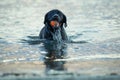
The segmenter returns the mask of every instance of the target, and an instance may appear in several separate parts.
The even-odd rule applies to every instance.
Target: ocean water
[[[0,75],[1,77],[12,76],[18,74],[23,75],[23,73],[30,74],[30,73],[40,75],[53,75],[66,74],[71,75],[75,74],[100,75],[116,73],[114,74],[120,74],[120,68],[119,70],[120,62],[119,64],[120,56],[120,34],[119,36],[120,30],[120,1],[118,0],[62,0],[8,0],[0,0],[0,65]],[[68,43],[58,44],[53,42],[47,43],[46,44],[42,42],[43,41],[39,39],[39,33],[43,26],[44,16],[48,11],[52,10],[53,9],[58,9],[62,11],[67,17],[67,21],[68,25],[65,29],[70,41]]]

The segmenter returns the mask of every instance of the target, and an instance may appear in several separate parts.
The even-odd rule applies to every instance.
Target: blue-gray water
[[[109,74],[113,73],[120,74],[120,68],[119,70],[120,62],[119,64],[120,56],[120,34],[119,36],[120,30],[120,1],[118,0],[59,0],[5,0],[0,0],[0,65],[1,63],[0,70],[0,76],[4,76],[4,73],[9,73],[9,74],[6,75],[11,75],[10,73],[15,73],[18,72],[19,74],[19,69],[14,71],[13,68],[17,68],[18,65],[23,63],[25,66],[20,68],[23,72],[24,73],[32,73],[32,72],[38,74],[39,72],[39,75],[56,74],[55,71],[58,71],[57,74],[61,74],[63,73],[59,73],[59,70],[70,74],[77,74],[75,73],[91,75],[92,74],[100,75],[104,73]],[[46,45],[39,41],[39,40],[38,36],[41,29],[44,25],[43,22],[44,16],[48,11],[52,9],[56,9],[56,8],[60,10],[67,16],[68,26],[66,29],[66,32],[71,42],[62,45],[56,44],[48,44]],[[35,69],[31,68],[27,70],[24,72],[24,67],[26,69],[31,66],[33,66],[38,69]],[[53,58],[57,58],[53,62],[49,62],[49,57]],[[102,67],[103,65],[106,69],[104,72]],[[39,65],[39,68],[35,67],[36,64]],[[95,67],[96,65],[100,65],[99,68]],[[108,61],[108,65],[106,65],[107,63]],[[20,63],[17,65],[15,64]],[[40,66],[41,64],[43,67]],[[51,53],[51,55],[48,54]],[[31,65],[29,63],[30,61]],[[93,66],[91,67],[88,66]]]

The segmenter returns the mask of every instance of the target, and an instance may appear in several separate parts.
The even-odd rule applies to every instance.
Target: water
[[[88,0],[90,1],[82,0],[69,0],[64,1],[64,0],[59,1],[49,0],[51,1],[43,0],[35,0],[37,1],[31,0],[10,0],[5,0],[0,2],[0,65],[0,76],[2,76],[8,73],[7,76],[11,76],[15,75],[14,73],[20,74],[18,75],[24,75],[21,73],[30,74],[36,74],[40,76],[41,75],[63,75],[71,75],[75,74],[79,75],[103,75],[116,73],[114,74],[120,74],[119,64],[120,58],[120,34],[119,36],[120,30],[120,1],[118,0]],[[44,15],[50,10],[52,9],[56,9],[56,8],[62,11],[67,17],[68,27],[67,25],[66,31],[68,35],[70,42],[61,44],[59,44],[52,42],[44,44],[42,39],[41,41],[38,36],[40,31],[44,25],[43,23],[44,19]],[[59,72],[59,71],[63,71],[64,72]],[[103,69],[105,68],[106,70]]]

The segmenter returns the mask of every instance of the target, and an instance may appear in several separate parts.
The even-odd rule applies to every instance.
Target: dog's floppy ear
[[[48,14],[49,13],[47,13],[44,18],[44,23],[45,25],[48,20],[48,16],[47,18]]]
[[[64,23],[66,28],[67,26],[67,19],[65,15],[63,13],[63,25]]]

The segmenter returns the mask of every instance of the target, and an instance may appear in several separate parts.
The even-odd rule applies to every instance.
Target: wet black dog
[[[68,39],[67,35],[65,31],[64,27],[67,27],[67,20],[65,15],[60,11],[56,9],[49,11],[45,16],[44,23],[45,25],[40,32],[39,36],[41,40],[42,39],[52,40],[63,41],[67,41]]]

